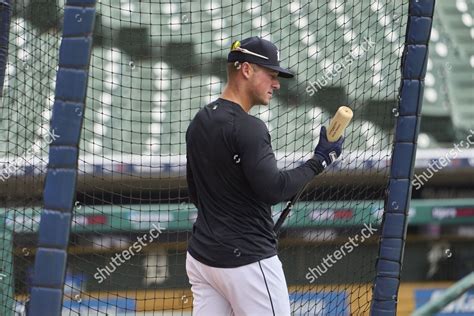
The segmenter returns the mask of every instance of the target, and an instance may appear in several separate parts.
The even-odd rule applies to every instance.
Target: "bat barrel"
[[[327,130],[327,137],[330,142],[337,141],[341,136],[353,117],[353,112],[348,106],[344,106],[339,107],[339,108],[331,121],[329,126]]]

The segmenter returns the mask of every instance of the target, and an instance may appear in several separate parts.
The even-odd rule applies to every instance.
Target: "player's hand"
[[[314,151],[315,156],[319,157],[319,158],[323,159],[323,166],[326,167],[336,160],[341,154],[342,150],[342,145],[344,141],[344,137],[342,135],[336,142],[328,142],[327,135],[325,126],[322,126],[320,132],[320,136],[318,144]]]

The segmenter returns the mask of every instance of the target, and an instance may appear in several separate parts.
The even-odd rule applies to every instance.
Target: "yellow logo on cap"
[[[238,46],[239,48],[241,44],[240,41],[236,40],[238,41],[234,41],[231,46],[231,50],[234,50],[238,48]]]

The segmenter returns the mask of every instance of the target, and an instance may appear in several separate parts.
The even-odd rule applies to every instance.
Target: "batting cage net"
[[[408,1],[335,1],[215,1],[163,1],[105,0],[97,2],[85,111],[81,134],[77,184],[64,288],[63,315],[192,315],[192,296],[185,270],[186,248],[198,210],[189,201],[186,180],[186,153],[185,134],[188,124],[199,109],[219,96],[226,82],[226,58],[233,41],[255,36],[270,40],[279,48],[280,64],[296,73],[295,79],[280,80],[281,89],[274,94],[269,106],[252,108],[251,114],[266,122],[280,168],[293,168],[311,157],[322,125],[327,125],[339,106],[347,104],[354,112],[354,117],[346,132],[342,157],[311,182],[286,219],[279,240],[279,254],[286,275],[293,315],[361,315],[369,312],[386,187],[388,178],[400,83],[400,70],[408,10]],[[62,136],[49,128],[56,83],[56,73],[64,16],[64,4],[62,0],[14,1],[12,8],[8,53],[0,115],[0,162],[3,166],[0,185],[0,214],[1,274],[0,310],[22,313],[27,309],[38,228],[42,206],[42,194],[49,144]],[[285,203],[272,207],[276,221]],[[85,24],[85,15],[67,16]]]
[[[62,10],[53,1],[0,1],[0,88],[3,87],[0,94],[0,315],[22,315],[28,300],[37,240],[36,235],[42,207],[43,180],[47,165],[49,144],[57,137],[49,128],[50,112],[53,104],[55,81],[61,33],[59,19]]]

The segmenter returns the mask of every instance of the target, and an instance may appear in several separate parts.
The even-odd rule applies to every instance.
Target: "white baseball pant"
[[[250,264],[234,268],[218,268],[208,266],[198,261],[187,252],[186,263],[187,275],[192,286],[193,298],[193,316],[290,316],[290,306],[287,286],[281,262],[277,256],[272,257]]]

